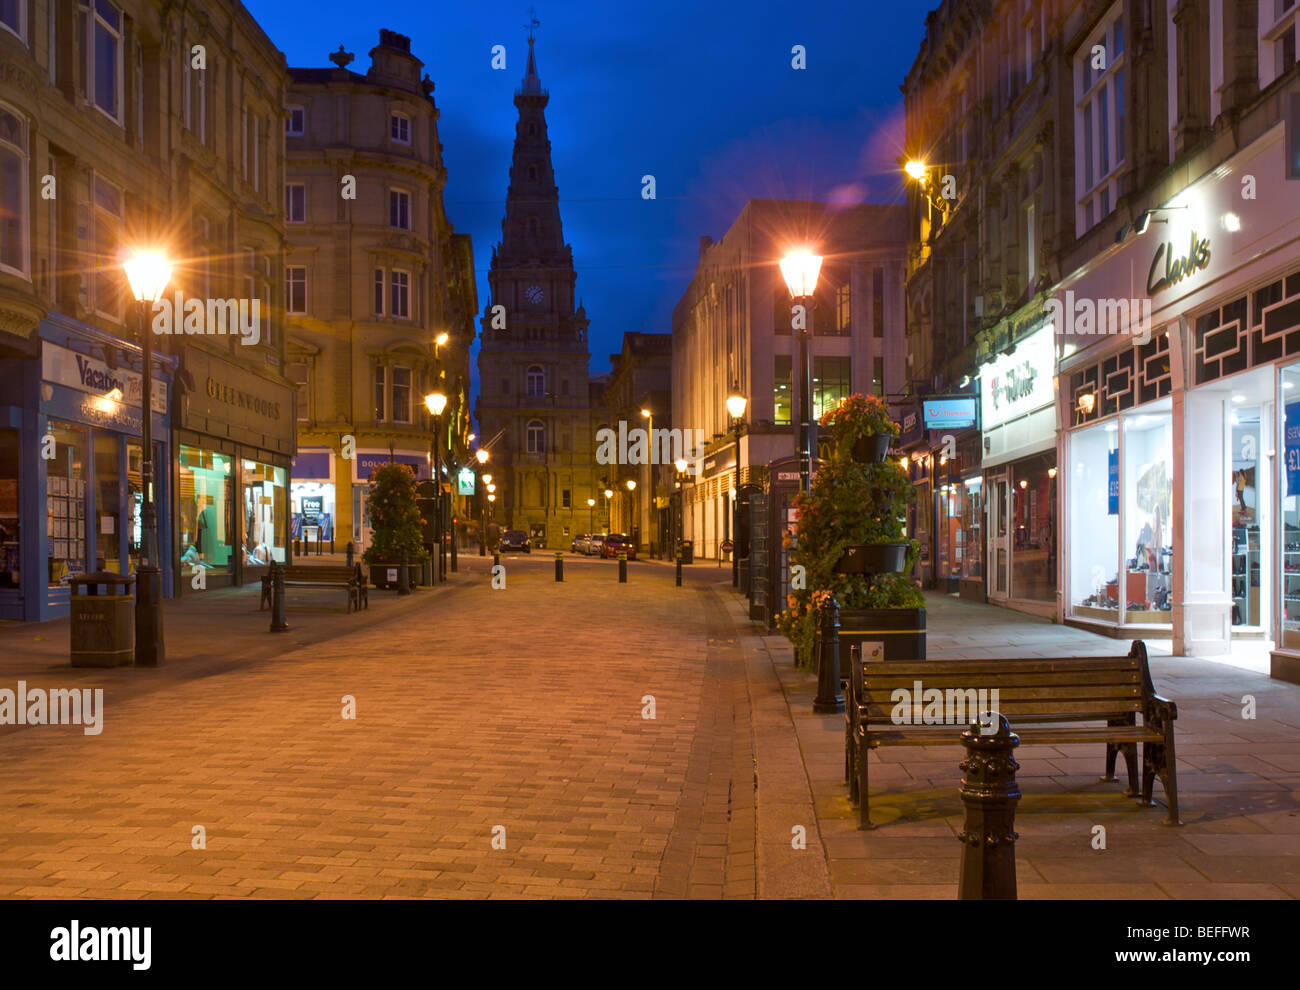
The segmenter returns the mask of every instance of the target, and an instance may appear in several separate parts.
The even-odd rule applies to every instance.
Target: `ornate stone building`
[[[383,29],[365,75],[347,69],[353,56],[341,50],[330,56],[334,68],[291,68],[284,129],[288,160],[284,199],[289,250],[285,269],[288,375],[298,384],[299,445],[292,496],[293,522],[301,531],[334,539],[336,551],[352,540],[360,550],[369,542],[364,494],[372,468],[391,459],[411,465],[419,478],[430,479],[435,426],[423,396],[441,390],[448,398],[437,440],[444,482],[454,481],[454,465],[467,462],[469,355],[477,299],[469,235],[454,233],[442,204],[445,180],[432,83],[403,35]]]
[[[537,546],[567,549],[573,534],[589,529],[588,497],[605,503],[598,479],[611,471],[595,464],[594,432],[604,418],[589,382],[588,319],[575,295],[576,279],[571,249],[564,240],[544,111],[550,99],[539,79],[530,33],[526,75],[514,98],[518,116],[501,243],[493,251],[489,279],[492,294],[483,315],[479,358],[480,390],[476,411],[482,442],[490,451],[489,470],[497,487],[494,517],[498,524],[528,532]]]

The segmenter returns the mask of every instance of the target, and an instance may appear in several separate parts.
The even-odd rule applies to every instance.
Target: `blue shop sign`
[[[947,430],[974,427],[977,421],[976,400],[971,398],[925,400],[922,404],[925,429],[930,430]]]
[[[379,453],[366,453],[358,452],[356,456],[357,460],[356,469],[358,479],[369,479],[372,471],[390,462],[407,465],[412,468],[416,478],[427,478],[429,474],[429,465],[427,457],[418,455]]]
[[[908,406],[902,412],[900,426],[901,430],[900,435],[895,445],[901,449],[921,441],[924,434],[924,427],[919,406]]]
[[[1300,495],[1300,401],[1287,404],[1285,408],[1285,466],[1287,482],[1287,496]]]
[[[1110,450],[1108,456],[1108,515],[1119,515],[1119,450]]]

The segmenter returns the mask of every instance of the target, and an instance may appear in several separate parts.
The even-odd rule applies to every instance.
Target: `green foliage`
[[[853,395],[821,418],[821,424],[829,429],[834,444],[828,445],[829,459],[820,467],[810,493],[797,495],[798,539],[790,561],[805,568],[806,586],[789,594],[786,610],[777,616],[776,625],[795,647],[796,663],[812,665],[818,606],[827,595],[834,594],[841,609],[924,607],[924,599],[915,582],[908,575],[919,553],[919,543],[910,540],[904,573],[873,576],[834,574],[834,568],[850,545],[905,542],[905,510],[915,491],[904,469],[894,459],[876,463],[858,463],[851,459],[852,446],[859,438],[887,433],[896,437],[900,428],[888,418],[886,403],[872,396]],[[787,533],[786,546],[795,544]]]
[[[411,468],[406,464],[389,463],[372,470],[369,481],[368,502],[372,532],[370,545],[362,556],[366,564],[398,561],[403,551],[407,553],[409,563],[421,563],[429,558],[423,546],[423,521],[418,507],[415,478]]]

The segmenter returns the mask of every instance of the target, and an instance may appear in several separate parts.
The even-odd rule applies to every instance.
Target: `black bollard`
[[[819,647],[818,690],[813,705],[814,712],[819,714],[840,713],[844,712],[844,700],[840,690],[839,633],[840,624],[838,603],[833,595],[828,595],[819,609]]]
[[[500,564],[500,556],[499,552],[493,552],[493,566],[495,567]]]
[[[293,552],[295,557],[298,557],[302,555],[301,548],[301,538],[295,538],[293,542]]]
[[[355,562],[354,560],[355,548],[353,541],[349,541],[346,545],[346,562],[348,567],[353,567]]]
[[[276,562],[272,562],[271,569],[272,598],[270,632],[284,632],[289,630],[285,617],[285,606],[284,566]]]
[[[627,556],[625,551],[619,552],[619,583],[627,583]]]
[[[409,584],[408,563],[407,552],[403,549],[400,559],[397,591],[399,596],[404,595],[409,595],[411,591]]]
[[[679,555],[676,559],[676,587],[682,587],[682,563]]]
[[[982,713],[980,717],[997,721],[971,724],[960,738],[968,754],[959,767],[964,773],[959,790],[965,809],[965,823],[957,838],[963,842],[958,899],[1017,899],[1014,843],[1018,836],[1014,829],[1015,807],[1021,796],[1014,774],[1019,767],[1012,754],[1019,741],[1003,715]],[[984,730],[995,726],[997,730],[986,735]]]
[[[555,554],[555,582],[563,582],[563,553],[558,551]]]

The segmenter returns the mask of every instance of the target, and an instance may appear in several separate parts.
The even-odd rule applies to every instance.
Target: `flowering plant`
[[[408,465],[397,463],[387,463],[375,468],[369,478],[367,502],[372,531],[370,543],[362,557],[367,564],[390,563],[399,559],[404,550],[407,554],[409,563],[421,563],[429,558],[423,544],[423,520],[418,507],[414,473]]]

